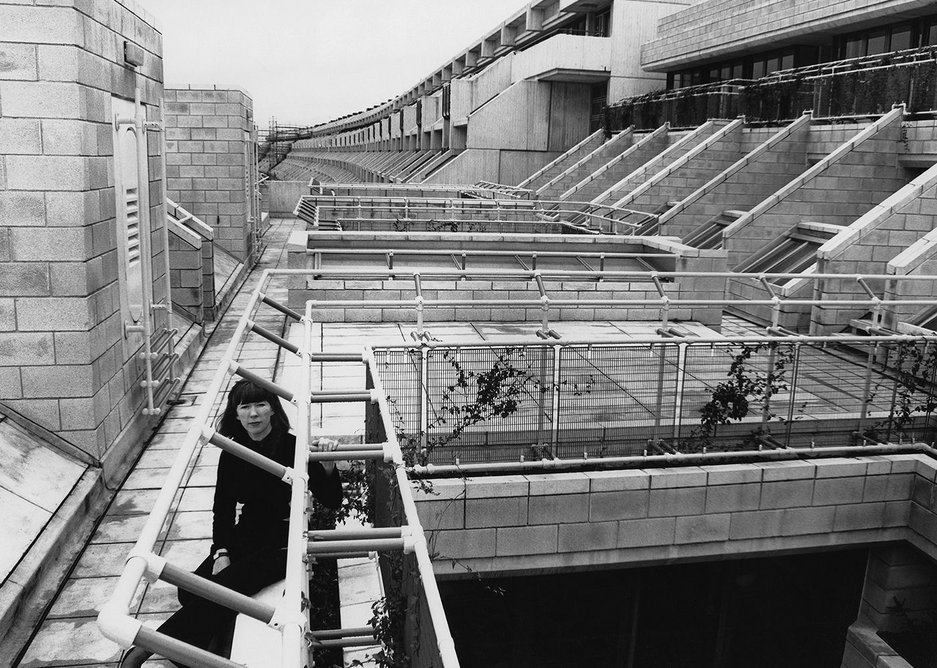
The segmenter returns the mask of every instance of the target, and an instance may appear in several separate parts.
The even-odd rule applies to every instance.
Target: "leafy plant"
[[[917,433],[915,428],[918,416],[932,414],[937,408],[937,389],[934,384],[937,379],[937,343],[902,341],[894,345],[894,355],[888,347],[884,365],[886,372],[871,390],[866,400],[870,405],[880,391],[887,390],[886,383],[890,385],[893,398],[888,417],[864,431],[863,436],[872,440],[916,440]]]
[[[740,351],[733,356],[726,380],[720,383],[712,390],[710,400],[700,408],[700,424],[692,430],[689,437],[680,442],[680,451],[703,450],[713,445],[719,426],[742,421],[754,410],[759,410],[766,420],[786,421],[785,417],[773,412],[771,405],[771,396],[789,389],[787,373],[794,357],[794,349],[790,346],[783,346],[776,342],[767,342],[754,345],[743,344]],[[770,369],[765,369],[766,364],[755,364],[752,358],[766,352],[775,354]],[[754,443],[764,435],[761,424],[743,441],[746,445]]]

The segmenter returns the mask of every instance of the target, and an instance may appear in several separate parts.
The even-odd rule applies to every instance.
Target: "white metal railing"
[[[402,279],[412,281],[413,299],[322,299],[314,302],[318,308],[414,308],[418,336],[424,336],[424,314],[427,309],[462,307],[536,309],[541,315],[540,336],[560,338],[549,326],[550,309],[610,307],[659,309],[662,330],[669,330],[671,310],[686,307],[764,306],[771,310],[771,329],[780,331],[780,317],[785,306],[866,309],[872,312],[874,323],[881,323],[884,308],[901,306],[920,307],[937,305],[937,296],[922,296],[911,299],[890,296],[901,282],[937,281],[937,275],[843,274],[762,273],[674,271],[541,269],[537,270],[432,268],[414,269],[391,269],[354,267],[353,276],[356,280]],[[422,280],[516,280],[536,284],[536,291],[527,299],[453,299],[425,297],[423,293]],[[544,280],[626,281],[653,285],[658,297],[611,297],[584,300],[553,295],[544,284]],[[672,293],[693,287],[680,284],[681,279],[725,279],[750,279],[766,291],[767,298],[681,297]],[[792,278],[814,281],[817,288],[811,298],[794,297],[778,291],[773,284],[779,280]],[[823,281],[828,279],[854,280],[859,297],[841,298],[823,291]],[[349,278],[350,269],[322,268],[311,270],[293,270],[300,274],[314,273],[318,279]],[[885,287],[880,298],[869,284],[879,282]]]
[[[322,646],[306,617],[304,601],[308,599],[307,556],[339,556],[386,548],[401,549],[416,556],[424,597],[431,612],[442,667],[457,668],[458,662],[433,574],[432,567],[387,408],[387,401],[379,384],[374,389],[355,392],[310,391],[312,362],[363,362],[373,368],[373,359],[367,354],[324,354],[312,352],[311,303],[303,316],[267,297],[263,292],[275,272],[265,271],[236,327],[228,347],[210,383],[191,427],[182,439],[179,452],[110,598],[99,612],[98,621],[104,635],[125,648],[135,644],[170,659],[201,668],[235,668],[238,664],[150,629],[129,614],[131,600],[143,579],[160,579],[268,624],[281,632],[283,667],[300,668],[309,664],[307,644]],[[183,570],[155,553],[158,538],[197,447],[210,442],[292,485],[284,596],[276,606],[267,605]],[[307,461],[371,460],[392,464],[407,523],[399,528],[393,546],[385,541],[387,530],[318,532],[313,543],[306,534],[308,515]],[[255,453],[216,433],[210,426],[211,411],[232,374],[254,381],[296,406],[299,415],[294,465],[286,467]],[[340,447],[336,452],[310,452],[309,447],[309,416],[311,403],[358,402],[374,403],[380,408],[387,442]],[[259,377],[235,362],[237,351],[252,332],[302,358],[303,372],[298,393]],[[255,324],[250,318],[263,303],[304,324],[303,346],[297,346]],[[320,633],[333,646],[361,644],[362,629],[334,629]]]

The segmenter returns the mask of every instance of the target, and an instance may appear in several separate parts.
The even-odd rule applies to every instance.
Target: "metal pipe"
[[[276,310],[293,319],[298,321],[302,320],[302,316],[297,312],[264,295],[262,297],[262,301]]]
[[[369,636],[373,637],[374,629],[370,626],[365,626],[361,627],[351,627],[335,629],[323,629],[310,632],[314,639],[321,640],[354,636]]]
[[[285,590],[279,605],[283,612],[282,639],[282,654],[286,668],[304,668],[310,662],[303,640],[308,621],[304,604],[308,599],[309,587],[305,561],[305,535],[308,525],[308,480],[306,475],[295,475],[291,487],[286,571],[284,580]],[[309,401],[312,367],[308,356],[312,346],[312,319],[311,310],[307,304],[303,327],[303,344],[299,353],[302,359],[297,407],[296,445],[294,449],[293,470],[306,472],[309,455],[311,406]]]
[[[180,588],[239,613],[247,615],[266,624],[270,622],[274,615],[274,607],[187,571],[166,562],[159,575],[159,579]]]
[[[400,527],[378,527],[374,528],[352,529],[318,530],[309,531],[308,536],[310,541],[339,539],[342,540],[352,540],[376,538],[398,538],[402,536],[404,530]]]
[[[480,343],[477,339],[442,341],[428,341],[420,343],[402,343],[382,345],[380,350],[409,350],[424,346],[430,349],[463,348],[467,349],[500,347],[581,346],[608,347],[633,346],[645,347],[661,343],[661,336],[641,336],[615,341],[597,338],[572,339],[555,342],[545,342],[535,339],[517,337],[501,339],[488,343]],[[796,335],[784,336],[760,334],[728,336],[713,332],[713,336],[679,340],[690,345],[708,346],[721,344],[798,342],[811,343],[867,344],[871,342],[930,341],[937,341],[937,335],[907,335],[903,334],[883,335],[842,336],[838,335]],[[668,342],[677,345],[677,341],[672,340]]]
[[[143,648],[156,653],[166,658],[194,668],[244,668],[244,666],[202,649],[192,646],[177,639],[142,626],[138,632],[135,644]]]
[[[293,401],[294,395],[283,387],[264,378],[253,372],[248,370],[235,362],[230,363],[232,373],[259,386],[284,399],[291,402]]]
[[[208,441],[225,451],[281,479],[285,477],[287,470],[285,466],[222,435],[210,428],[206,428],[204,432]]]
[[[299,347],[267,329],[252,322],[250,325],[252,331],[275,344],[295,354],[299,352]]]
[[[805,448],[790,448],[773,450],[709,452],[701,453],[678,453],[659,455],[642,455],[542,460],[511,462],[463,463],[456,465],[437,465],[413,466],[408,469],[411,474],[419,478],[460,476],[466,473],[520,473],[530,471],[564,470],[573,468],[600,469],[611,467],[624,467],[639,468],[643,464],[682,466],[697,464],[710,464],[714,461],[727,460],[760,460],[771,461],[828,456],[862,456],[900,454],[921,452],[937,457],[937,450],[924,444],[882,444]]]
[[[308,462],[319,462],[328,461],[332,462],[356,460],[370,460],[381,461],[385,458],[383,452],[379,450],[339,450],[331,452],[309,452]]]
[[[363,551],[396,551],[405,549],[405,540],[401,538],[373,538],[369,539],[340,540],[318,541],[307,541],[307,554],[314,555],[321,552],[340,553],[346,550]]]
[[[860,276],[868,280],[925,281],[937,281],[937,275],[907,275],[897,276],[893,274],[844,274],[788,272],[731,272],[632,270],[630,271],[611,271],[603,272],[611,276],[619,275],[637,281],[652,282],[651,276],[656,275],[661,278],[726,278],[759,280],[762,276],[770,279],[815,278],[843,279]],[[270,275],[309,275],[313,273],[325,276],[348,273],[346,269],[321,269],[313,272],[307,269],[288,269],[266,270]],[[581,270],[560,270],[553,272],[541,270],[543,276],[586,276],[596,272]],[[479,272],[485,275],[496,273],[502,277],[512,276],[527,277],[531,272],[510,269],[500,270],[491,269]],[[360,268],[355,270],[358,277],[387,276],[387,271],[379,269]],[[421,273],[425,279],[426,271],[424,267],[418,270],[396,270],[393,274],[397,277],[411,277],[415,273]],[[434,275],[463,276],[466,272],[454,269],[449,270],[439,269],[434,271]]]
[[[314,403],[339,403],[362,402],[370,402],[372,398],[370,393],[366,391],[314,391],[310,393],[310,400]]]

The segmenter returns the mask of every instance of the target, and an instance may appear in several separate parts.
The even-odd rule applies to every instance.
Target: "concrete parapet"
[[[481,573],[498,574],[603,565],[649,564],[742,555],[769,554],[872,543],[885,544],[911,538],[916,547],[933,558],[937,553],[937,509],[928,496],[924,505],[914,499],[909,476],[932,492],[937,464],[930,456],[890,456],[718,464],[681,468],[609,470],[432,480],[433,494],[417,492],[417,504],[423,525],[438,545],[459,551],[441,552],[436,564],[438,576],[457,575],[445,557],[451,557]],[[918,587],[919,575],[932,587],[933,569],[906,570],[905,562],[875,570],[876,581],[887,581],[890,572],[902,582]],[[478,551],[460,534],[468,528],[474,532],[495,531]],[[916,520],[907,513],[912,506],[921,520]],[[553,474],[559,477],[556,485],[548,483]]]

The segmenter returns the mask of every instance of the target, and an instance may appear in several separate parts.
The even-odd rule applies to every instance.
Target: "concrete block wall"
[[[795,133],[763,154],[752,159],[746,167],[727,178],[670,220],[664,226],[663,233],[675,235],[683,238],[691,234],[709,220],[727,210],[748,211],[805,170],[808,145],[806,141],[808,132],[807,128]],[[748,153],[770,138],[777,130],[765,128],[746,128],[743,135],[742,152]]]
[[[168,196],[212,227],[215,233],[215,242],[244,262],[252,252],[250,183],[249,144],[254,141],[252,99],[242,90],[191,85],[186,87],[167,87],[165,91]]]
[[[643,211],[653,211],[670,201],[680,201],[732,165],[744,155],[741,138],[741,128],[705,149],[701,153],[685,162],[666,177],[659,181],[627,205]]]
[[[878,630],[896,632],[905,630],[909,621],[928,622],[937,612],[937,566],[916,550],[906,545],[901,544],[878,547],[871,550],[859,614],[859,618],[868,621]]]
[[[543,199],[557,199],[578,183],[630,148],[636,140],[634,133],[627,129],[612,137],[570,165],[554,179],[542,186],[538,191],[538,196]]]
[[[725,246],[729,254],[729,267],[734,268],[766,244],[797,223],[804,220],[847,226],[902,187],[907,181],[904,171],[898,164],[898,155],[902,148],[900,123],[895,122],[875,136],[861,143],[821,173],[798,188],[749,223],[736,230],[727,230]],[[818,162],[861,131],[864,126],[812,126],[810,136],[810,155]]]
[[[0,400],[100,461],[106,459],[116,446],[137,443],[148,422],[139,413],[143,396],[138,384],[142,369],[134,345],[124,338],[115,191],[112,96],[132,100],[138,83],[148,120],[159,121],[162,90],[162,39],[151,18],[131,1],[103,0],[91,3],[44,3],[0,2],[0,306]],[[156,302],[166,298],[162,228],[165,219],[161,196],[162,177],[158,135],[148,132],[150,217],[152,221],[153,297]],[[124,64],[124,41],[143,49],[144,63],[138,73]],[[156,326],[166,325],[164,314],[156,311]]]
[[[666,143],[658,153],[652,155],[643,163],[638,163],[642,153],[628,158],[628,164],[617,170],[622,179],[606,192],[594,199],[598,202],[609,204],[615,204],[627,196],[653,176],[679,160],[694,147],[705,141],[718,129],[718,124],[706,127],[702,126],[692,131],[670,132],[666,133]],[[657,142],[649,148],[653,149]]]
[[[894,455],[877,457],[840,458],[619,470],[593,470],[457,479],[439,478],[432,480],[432,493],[415,490],[420,520],[439,558],[433,562],[438,576],[457,576],[465,566],[483,574],[680,562],[689,560],[776,554],[908,540],[931,561],[937,554],[937,509],[933,500],[935,461],[926,455]],[[450,557],[462,564],[453,567]]]
[[[937,183],[891,215],[885,215],[860,229],[843,243],[843,248],[832,251],[827,264],[827,272],[847,274],[866,273],[890,274],[888,265],[891,261],[934,229],[937,212]],[[824,309],[814,309],[812,317],[816,331],[829,331],[852,318],[860,317],[869,310]],[[867,294],[855,280],[837,279],[824,282],[824,294],[834,299],[864,298]],[[924,299],[934,294],[935,285],[931,282],[896,281],[892,288],[893,298]],[[896,319],[907,320],[925,307],[901,306],[888,308],[891,325]],[[923,260],[912,273],[920,275],[937,272],[937,261]],[[879,280],[874,287],[884,295],[884,287]]]
[[[765,2],[750,0],[709,0],[662,18],[659,23],[656,38],[644,43],[641,51],[642,61],[646,69],[658,71],[664,68],[691,64],[742,51],[767,50],[781,41],[816,32],[848,32],[850,25],[860,21],[886,23],[899,20],[901,12],[918,11],[931,6],[924,0],[892,0],[885,2],[870,0],[849,0],[842,2],[827,0],[805,3],[793,3],[786,0],[769,0]]]
[[[203,306],[204,286],[202,241],[200,237],[172,220],[169,232],[170,273],[173,307],[182,311],[193,321],[201,323],[204,317]]]

